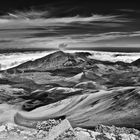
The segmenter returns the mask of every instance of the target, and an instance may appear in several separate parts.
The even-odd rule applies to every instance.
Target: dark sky
[[[59,8],[74,8],[76,7],[75,11],[73,9],[73,12],[80,12],[79,13],[83,12],[84,14],[89,13],[94,9],[94,12],[104,12],[106,13],[111,11],[111,10],[123,8],[128,9],[128,8],[133,9],[139,9],[140,7],[138,1],[118,0],[83,0],[85,1],[79,0],[0,0],[0,11],[1,13],[6,12],[17,10],[24,10],[32,8],[41,8],[45,7],[52,8],[56,7]],[[78,10],[77,8],[78,6]]]

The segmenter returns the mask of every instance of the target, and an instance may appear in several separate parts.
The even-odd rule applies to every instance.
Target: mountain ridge
[[[80,52],[75,54],[67,53],[66,53],[62,51],[57,51],[55,52],[50,54],[43,57],[37,59],[33,61],[28,61],[17,66],[6,70],[8,71],[6,72],[10,72],[15,70],[18,71],[22,71],[20,72],[25,71],[32,70],[39,71],[43,71],[57,69],[61,68],[59,69],[65,68],[69,66],[75,66],[81,64],[86,59],[88,55],[92,55],[89,53],[80,53]]]
[[[128,63],[121,61],[112,62],[110,61],[104,61],[91,58],[87,57],[91,55],[91,53],[87,52],[80,52],[70,53],[66,53],[62,51],[57,51],[37,59],[33,61],[31,61],[31,60],[21,64],[12,68],[7,69],[6,71],[10,73],[14,72],[15,71],[19,72],[32,71],[44,71],[58,69],[62,69],[70,67],[82,67],[95,64],[96,63],[98,63],[106,65],[117,65],[125,67],[134,66],[139,66],[139,63],[140,59],[137,60],[130,63]]]

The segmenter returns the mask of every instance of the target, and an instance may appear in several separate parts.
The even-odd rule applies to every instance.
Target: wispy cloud
[[[117,10],[125,13],[140,13],[140,10],[136,9],[119,9]]]
[[[119,11],[126,12],[136,12],[136,10],[132,9],[119,9]]]
[[[2,16],[1,17],[1,18],[6,19],[23,19],[27,20],[31,19],[46,18],[50,16],[50,12],[46,10],[47,11],[39,11],[32,10],[28,11],[16,11],[12,13],[10,13],[10,12]]]
[[[128,22],[128,19],[120,17],[121,16],[115,15],[117,16],[107,15],[93,15],[89,17],[85,17],[77,16],[72,17],[54,18],[41,18],[43,17],[39,14],[34,16],[34,15],[31,16],[30,14],[26,16],[26,13],[25,15],[23,14],[18,15],[14,14],[8,14],[10,15],[1,17],[0,22],[0,29],[10,29],[29,28],[40,27],[57,26],[66,26],[68,24],[75,23],[84,24],[98,22],[104,22],[115,23],[119,23]],[[33,16],[35,18],[30,18]]]

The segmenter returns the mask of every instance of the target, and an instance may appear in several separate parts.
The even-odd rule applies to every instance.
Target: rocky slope
[[[33,129],[20,126],[10,123],[2,124],[0,127],[0,139],[3,140],[47,140],[45,139],[50,140],[139,140],[140,138],[140,131],[133,129],[122,127],[124,128],[119,128],[114,126],[108,127],[110,126],[98,125],[94,130],[90,130],[77,127],[78,128],[72,128],[68,120],[67,119],[61,120],[50,119],[42,122],[31,122],[33,123],[35,128]]]
[[[99,124],[111,125],[131,127],[140,128],[140,118],[139,120],[140,112],[140,96],[139,91],[140,93],[140,88],[138,87],[121,87],[121,89],[116,89],[108,91],[103,90],[97,91],[89,90],[83,91],[85,92],[81,94],[79,93],[66,99],[44,106],[38,108],[31,111],[27,113],[22,111],[16,114],[15,117],[17,124],[21,125],[23,122],[25,126],[28,125],[28,120],[41,120],[50,118],[55,117],[66,116],[69,120],[71,123],[73,127],[80,127],[91,128]]]

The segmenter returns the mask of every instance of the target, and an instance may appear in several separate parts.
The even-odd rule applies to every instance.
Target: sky
[[[138,4],[134,1],[112,1],[103,1],[99,0],[91,1],[88,0],[84,1],[75,0],[71,1],[65,0],[58,1],[52,0],[29,0],[5,0],[4,3],[0,2],[0,53],[16,51],[54,50],[59,48],[65,44],[65,48],[69,50],[93,50],[126,51],[140,51],[140,8]]]

